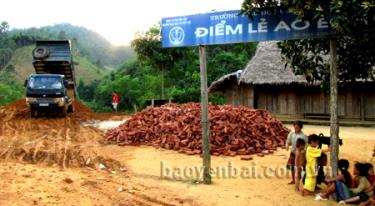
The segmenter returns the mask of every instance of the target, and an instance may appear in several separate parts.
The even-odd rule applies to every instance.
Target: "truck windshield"
[[[28,87],[32,89],[62,89],[63,87],[63,85],[60,77],[46,76],[34,76],[29,79]]]

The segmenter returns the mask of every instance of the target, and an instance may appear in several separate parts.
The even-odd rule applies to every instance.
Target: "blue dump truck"
[[[76,88],[74,67],[70,41],[66,40],[59,41],[36,41],[36,48],[32,51],[33,61],[32,63],[35,69],[35,74],[31,74],[25,81],[26,93],[26,102],[30,109],[32,117],[35,117],[42,113],[58,113],[65,117],[70,112],[74,112],[74,108],[76,95]]]

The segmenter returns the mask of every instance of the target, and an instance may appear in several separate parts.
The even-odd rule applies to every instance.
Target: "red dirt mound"
[[[26,99],[20,99],[15,101],[4,107],[0,107],[0,120],[6,121],[15,120],[27,119],[30,118],[30,112],[25,100]],[[89,108],[78,101],[75,101],[75,112],[71,114],[68,114],[69,117],[73,118],[73,120],[77,119],[78,120],[82,120],[94,118],[94,116],[99,116]]]
[[[77,112],[79,114],[91,114],[96,113],[90,109],[90,108],[78,101],[75,101],[75,112]]]
[[[12,159],[27,162],[51,165],[56,164],[62,167],[87,167],[98,168],[99,164],[103,164],[108,168],[116,169],[121,165],[116,161],[106,157],[100,153],[101,142],[103,137],[101,131],[92,127],[84,127],[80,125],[81,121],[92,119],[101,115],[94,112],[79,102],[76,102],[76,112],[68,114],[66,118],[57,117],[46,114],[36,118],[31,118],[30,112],[23,98],[3,107],[0,108],[0,161]]]
[[[27,109],[27,107],[25,99],[19,99],[7,105],[5,108],[14,108],[23,109]]]

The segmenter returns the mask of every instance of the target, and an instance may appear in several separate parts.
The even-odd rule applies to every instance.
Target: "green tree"
[[[96,65],[98,69],[105,69],[105,67],[101,61],[99,60],[97,60],[95,64]]]
[[[161,99],[165,99],[165,80],[164,82],[165,75],[165,71],[171,70],[174,66],[177,61],[183,56],[184,48],[177,48],[163,49],[161,43],[161,30],[160,24],[151,28],[147,32],[143,33],[139,33],[136,38],[132,42],[131,44],[137,54],[140,61],[145,64],[150,64],[154,68],[161,72]]]
[[[5,72],[14,74],[15,73],[15,69],[14,65],[10,64],[6,66],[8,67],[5,68]]]
[[[304,19],[309,20],[316,20],[322,16],[326,16],[331,18],[330,22],[333,28],[342,35],[337,40],[337,46],[339,78],[341,83],[353,82],[357,79],[374,79],[374,75],[372,67],[375,63],[375,42],[374,21],[375,5],[374,0],[350,0],[344,1],[340,0],[322,1],[310,0],[306,1],[282,0],[280,3],[282,7],[286,7]],[[329,41],[326,39],[305,39],[301,40],[284,41],[279,43],[279,47],[282,49],[282,53],[294,70],[295,74],[304,74],[309,81],[321,81],[328,89],[329,75],[329,65],[326,57],[329,52]],[[252,17],[253,12],[256,13],[263,9],[271,9],[278,5],[279,1],[275,0],[245,0],[242,6],[242,12]],[[372,29],[370,32],[363,31]]]
[[[68,37],[65,31],[61,30],[59,33],[57,38],[60,40],[64,40],[68,39]]]
[[[209,84],[224,75],[230,73],[243,69],[251,58],[255,53],[257,43],[242,43],[244,44],[220,45],[211,46],[207,48],[208,55],[208,68],[209,72],[208,79]]]
[[[14,84],[14,81],[12,85],[12,86],[0,82],[0,106],[5,105],[10,102],[14,101],[20,98],[24,95],[24,90],[22,86],[18,84]]]
[[[122,74],[133,76],[141,76],[144,71],[141,67],[141,66],[138,60],[137,59],[133,59],[133,60],[126,61],[125,63],[121,65],[119,69],[119,73]]]
[[[12,38],[9,37],[8,33],[9,28],[9,24],[6,22],[2,22],[0,25],[0,71],[5,67],[11,58],[12,56],[12,54],[16,47],[15,43]]]
[[[0,34],[5,33],[8,31],[10,26],[9,26],[8,22],[4,21],[2,23],[1,21],[0,28]]]

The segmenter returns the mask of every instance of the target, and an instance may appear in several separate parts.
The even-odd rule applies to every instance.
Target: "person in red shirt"
[[[117,108],[119,101],[119,97],[117,91],[114,91],[113,93],[113,97],[112,101],[113,111],[116,112],[117,112]]]

